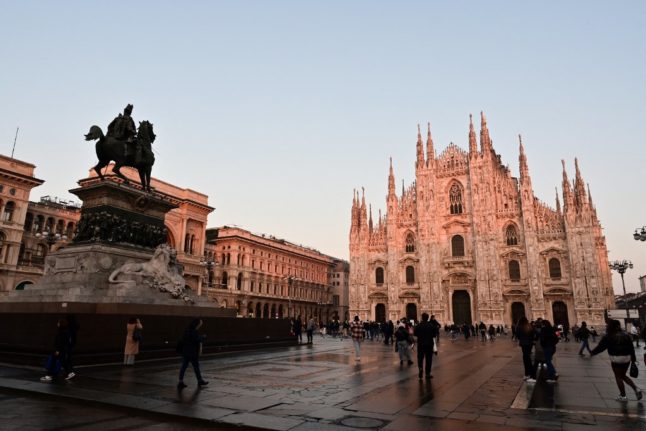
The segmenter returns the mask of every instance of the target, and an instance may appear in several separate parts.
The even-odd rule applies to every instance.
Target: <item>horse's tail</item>
[[[121,268],[117,268],[111,273],[108,279],[109,283],[115,283],[119,282],[115,279],[120,275],[121,271]]]

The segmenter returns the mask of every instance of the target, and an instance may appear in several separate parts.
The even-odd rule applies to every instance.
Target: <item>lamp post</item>
[[[46,227],[44,231],[36,233],[35,236],[36,238],[45,240],[48,245],[49,251],[52,251],[53,245],[60,241],[67,241],[68,237],[64,234],[56,233],[50,231],[49,227]]]
[[[645,227],[635,229],[633,236],[636,241],[646,241],[646,226],[643,226]]]
[[[610,269],[618,272],[621,276],[623,291],[624,307],[626,311],[626,318],[625,325],[627,329],[627,325],[629,318],[629,311],[627,302],[625,285],[624,278],[624,274],[627,269],[633,268],[632,262],[628,260],[617,260],[608,264]]]

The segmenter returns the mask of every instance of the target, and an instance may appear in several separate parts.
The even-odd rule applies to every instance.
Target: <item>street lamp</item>
[[[646,226],[643,226],[645,227],[635,229],[635,231],[633,235],[634,239],[638,241],[646,241]]]
[[[617,260],[609,264],[610,269],[618,272],[621,276],[623,290],[624,300],[624,307],[626,311],[626,328],[629,318],[629,310],[626,297],[626,292],[624,278],[624,274],[627,269],[633,268],[632,262],[628,260],[623,260],[621,261]]]
[[[48,245],[50,252],[55,244],[60,241],[67,241],[68,237],[59,233],[55,233],[50,231],[49,227],[46,227],[44,232],[37,232],[35,235],[36,238],[45,240]]]

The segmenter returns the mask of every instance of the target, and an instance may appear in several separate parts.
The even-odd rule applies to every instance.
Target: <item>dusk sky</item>
[[[14,157],[37,165],[36,175],[47,182],[32,191],[32,201],[44,195],[73,199],[69,192],[96,162],[94,146],[82,137],[94,123],[105,131],[109,122],[131,102],[135,121],[151,120],[156,131],[154,177],[208,194],[210,205],[216,208],[209,218],[209,226],[233,225],[300,243],[346,259],[353,188],[364,187],[375,216],[385,205],[389,156],[393,158],[398,188],[413,181],[417,124],[430,122],[438,155],[451,141],[467,149],[469,113],[485,112],[495,149],[516,176],[518,169],[518,134],[522,134],[536,196],[553,206],[556,186],[561,194],[561,158],[566,160],[570,179],[574,179],[574,157],[578,157],[584,180],[588,182],[607,240],[610,259],[631,259],[636,266],[626,274],[627,291],[637,291],[639,275],[646,274],[646,244],[632,240],[633,229],[646,225],[643,173],[646,129],[646,1],[513,2],[509,1],[397,2],[375,1],[291,1],[185,2],[165,1],[45,2],[0,0],[0,153],[10,156],[16,127],[20,128]],[[614,276],[615,292],[621,292],[621,280]]]

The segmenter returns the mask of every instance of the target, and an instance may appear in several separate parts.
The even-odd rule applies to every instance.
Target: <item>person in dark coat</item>
[[[47,369],[47,374],[40,379],[42,382],[51,382],[56,373],[54,369],[55,364],[55,360],[58,360],[66,375],[65,379],[69,380],[76,376],[75,375],[72,366],[70,355],[72,344],[68,321],[66,318],[60,318],[57,323],[57,331],[54,342],[54,348],[53,357],[56,359],[50,363],[51,368]]]
[[[578,332],[578,337],[581,341],[581,347],[578,354],[581,356],[584,356],[583,349],[587,349],[591,356],[593,355],[589,346],[589,338],[591,334],[587,327],[586,321],[581,323],[581,327]]]
[[[179,381],[176,387],[180,390],[188,386],[184,382],[184,375],[189,363],[191,364],[197,379],[198,385],[201,388],[209,383],[202,378],[199,362],[199,358],[202,348],[202,344],[205,338],[206,337],[198,332],[203,323],[201,319],[197,318],[191,322],[185,331],[182,340],[181,353],[183,359],[179,374]]]
[[[556,331],[548,320],[543,320],[542,324],[542,328],[539,341],[543,349],[548,375],[546,381],[549,383],[555,383],[558,377],[552,361],[556,350],[556,346],[560,339],[556,336]]]
[[[438,335],[438,330],[437,326],[432,324],[428,321],[430,316],[426,313],[422,313],[422,322],[414,328],[414,334],[417,338],[417,355],[419,372],[418,376],[421,380],[424,373],[426,378],[427,379],[432,379],[432,374],[431,373],[433,352],[434,340]],[[424,367],[424,361],[426,361],[425,370]]]
[[[293,324],[293,328],[294,334],[296,337],[299,343],[302,343],[302,331],[303,323],[299,314],[298,317],[294,320]]]
[[[528,321],[526,317],[521,317],[516,327],[516,338],[518,339],[518,343],[522,350],[522,354],[524,367],[524,380],[530,383],[535,383],[536,374],[532,363],[531,354],[533,346],[534,346],[535,334],[533,327]]]
[[[636,355],[631,336],[622,330],[619,320],[609,320],[606,333],[595,348],[590,352],[592,357],[607,349],[610,359],[611,367],[620,393],[616,400],[623,402],[627,401],[625,390],[625,384],[628,384],[635,392],[637,400],[641,400],[643,396],[642,392],[626,374],[631,364],[636,362]]]

